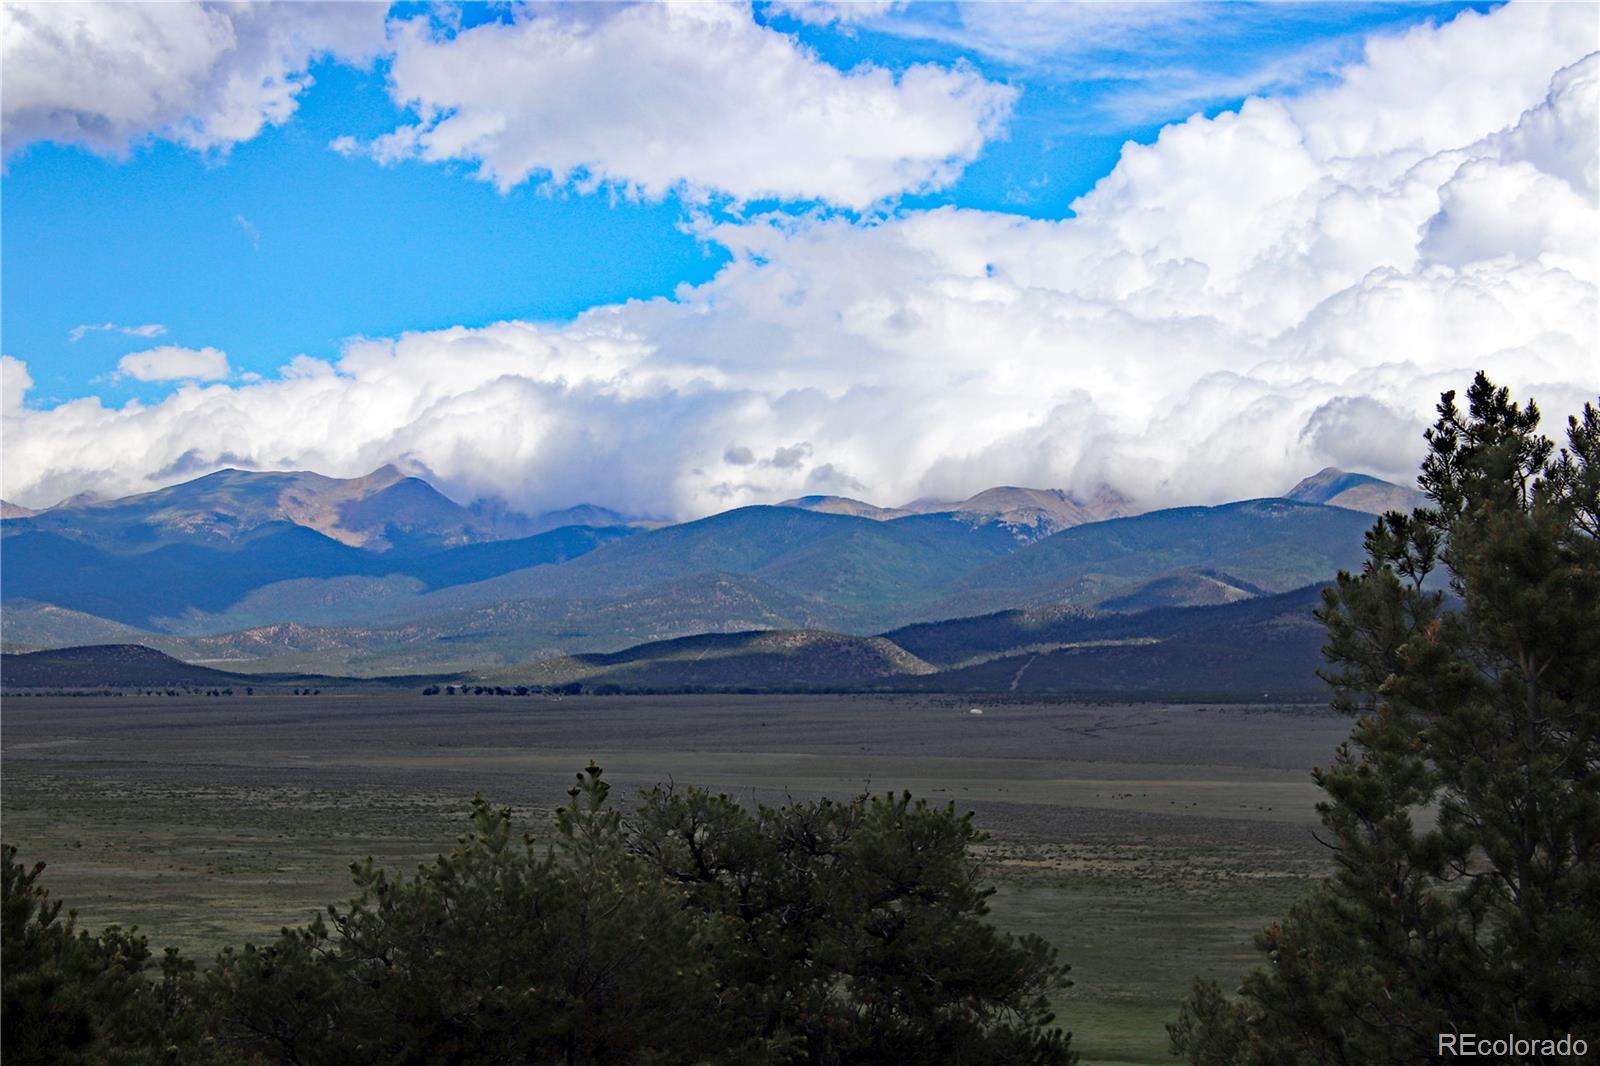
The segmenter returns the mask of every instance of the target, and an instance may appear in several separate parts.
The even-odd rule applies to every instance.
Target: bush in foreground
[[[408,877],[392,877],[369,861],[352,866],[357,897],[266,945],[226,950],[203,976],[169,952],[161,984],[147,980],[144,940],[112,930],[95,939],[60,922],[31,873],[5,853],[5,1055],[9,1061],[241,1061],[300,1063],[868,1063],[1068,1064],[1076,1058],[1046,1005],[1068,970],[1043,940],[1002,935],[985,920],[989,894],[969,847],[981,838],[969,818],[901,795],[747,808],[699,789],[649,791],[631,820],[613,808],[599,767],[580,774],[548,847],[513,831],[510,811],[475,800],[469,829],[452,851]]]
[[[202,1032],[203,1016],[194,1009],[196,990],[194,967],[169,950],[159,966],[159,977],[152,981],[149,949],[145,938],[113,926],[96,935],[77,928],[74,914],[61,918],[62,902],[52,901],[39,880],[44,864],[23,867],[13,846],[0,846],[4,896],[0,903],[0,1008],[0,1055],[7,1064],[139,1063],[226,1061],[211,1058],[213,1048]]]

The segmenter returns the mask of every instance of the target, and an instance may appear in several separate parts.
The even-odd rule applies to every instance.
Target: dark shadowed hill
[[[133,556],[108,551],[79,539],[48,532],[19,532],[0,541],[5,599],[48,603],[129,625],[142,626],[192,610],[218,611],[234,603],[254,589],[282,580],[382,573],[388,569],[380,556],[345,545],[312,530],[282,521],[257,527],[235,542],[170,542]]]
[[[1322,692],[1316,673],[1325,632],[1311,613],[1321,599],[1319,586],[1216,607],[1160,609],[1137,614],[1089,616],[1068,611],[1018,612],[911,627],[875,639],[812,631],[776,631],[703,635],[643,644],[613,653],[558,656],[483,674],[488,681],[531,685],[578,685],[588,689],[784,689],[1051,693],[1086,695],[1194,694],[1212,698],[1304,697]]]
[[[524,538],[465,545],[420,555],[370,552],[342,544],[311,529],[281,521],[256,527],[233,541],[174,542],[133,554],[111,551],[64,533],[18,531],[0,541],[4,572],[3,594],[8,606],[26,601],[54,606],[115,623],[168,632],[205,632],[206,616],[219,616],[211,631],[279,621],[335,621],[360,614],[365,605],[356,595],[361,592],[375,605],[388,605],[373,589],[407,602],[428,588],[475,582],[513,571],[563,562],[635,532],[628,527],[566,527]],[[348,579],[392,579],[374,586]]]
[[[379,685],[410,687],[447,679],[441,675],[394,675],[367,679],[296,672],[243,674],[194,664],[141,644],[101,644],[0,655],[0,684],[8,691],[23,689],[232,688],[237,695],[252,687],[324,686]]]
[[[988,615],[907,626],[882,634],[914,655],[943,669],[1008,654],[1020,649],[1048,649],[1057,645],[1101,642],[1170,641],[1198,633],[1244,633],[1291,622],[1321,629],[1310,613],[1319,605],[1321,585],[1312,585],[1285,593],[1215,606],[1167,607],[1126,614],[1103,614],[1079,608],[1060,607],[1005,611]]]
[[[429,590],[485,580],[492,577],[531,567],[566,562],[608,543],[637,533],[636,529],[626,526],[565,526],[522,538],[471,544],[400,562],[395,571],[418,578]]]
[[[1196,568],[1168,574],[1138,586],[1130,591],[1101,601],[1095,606],[1101,610],[1115,612],[1141,611],[1162,607],[1187,606],[1208,606],[1235,602],[1266,594],[1268,590],[1225,573],[1207,568]]]
[[[634,689],[847,689],[872,686],[892,679],[930,674],[934,669],[885,639],[816,631],[766,631],[724,634],[709,634],[641,645],[615,653],[556,657],[493,674],[525,684],[549,685],[580,684],[589,688],[612,685]]]
[[[1028,635],[1035,638],[1047,633],[1057,641],[1034,639],[1030,646],[909,682],[907,687],[953,691],[1131,695],[1186,694],[1213,698],[1229,696],[1242,698],[1316,696],[1327,690],[1316,674],[1326,633],[1311,613],[1320,602],[1320,588],[1310,587],[1281,595],[1216,607],[1175,608],[1034,629]],[[932,633],[898,635],[910,649],[933,644]],[[961,653],[947,631],[937,651],[943,657]],[[1006,641],[1007,636],[982,634],[990,645]],[[1002,628],[1006,621],[994,618],[989,625]]]
[[[114,644],[78,647],[0,656],[0,683],[7,688],[109,688],[151,686],[212,687],[259,683],[259,679],[189,664],[158,651],[136,644]]]

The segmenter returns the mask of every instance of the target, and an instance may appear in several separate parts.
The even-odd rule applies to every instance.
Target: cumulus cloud
[[[324,54],[363,63],[383,48],[386,5],[363,3],[249,4],[8,2],[0,6],[4,53],[0,53],[1,140],[7,156],[36,141],[78,144],[104,154],[121,154],[149,135],[166,138],[198,150],[223,150],[257,135],[264,125],[284,123],[296,108],[298,95],[312,82],[306,71],[313,59]]]
[[[225,353],[213,347],[193,349],[176,346],[163,346],[157,348],[126,355],[119,360],[116,374],[145,382],[195,380],[211,381],[226,378],[230,371]]]
[[[20,413],[25,395],[33,387],[33,380],[24,362],[9,355],[0,355],[0,412],[7,414]]]
[[[966,66],[915,65],[898,74],[869,64],[841,72],[785,34],[758,24],[744,7],[727,4],[648,4],[633,6],[590,5],[521,9],[510,23],[493,22],[441,36],[431,20],[418,17],[394,26],[391,92],[396,102],[416,112],[419,121],[376,139],[368,149],[382,162],[409,159],[475,162],[478,175],[505,190],[537,176],[587,189],[609,183],[654,199],[675,191],[723,193],[737,199],[819,200],[860,209],[897,194],[941,188],[951,182],[999,130],[1017,94]],[[341,137],[335,150],[348,152],[353,144]]]
[[[150,323],[138,325],[121,325],[111,322],[95,324],[79,324],[68,331],[69,341],[76,343],[92,332],[115,332],[123,335],[147,339],[163,335],[167,332],[166,326],[158,323]]]
[[[889,505],[921,496],[960,498],[997,483],[1091,491],[1104,482],[1151,505],[1275,494],[1322,465],[1342,465],[1409,482],[1436,396],[1482,368],[1557,415],[1576,409],[1600,387],[1596,188],[1583,152],[1595,137],[1595,7],[1516,4],[1395,39],[1324,92],[1289,99],[1253,98],[1235,113],[1168,126],[1152,145],[1128,145],[1115,169],[1060,222],[946,207],[870,221],[782,214],[707,227],[733,258],[712,280],[663,299],[594,308],[565,326],[512,322],[350,342],[335,363],[300,357],[262,383],[183,388],[161,403],[112,408],[91,397],[47,409],[7,408],[3,464],[9,499],[42,504],[85,488],[124,492],[153,487],[181,460],[196,474],[213,462],[357,475],[394,460],[428,472],[458,498],[492,494],[537,510],[583,502],[683,517],[830,489]],[[1438,92],[1426,130],[1384,94],[1416,102],[1402,78],[1407,49]],[[1495,82],[1509,52],[1540,71]]]

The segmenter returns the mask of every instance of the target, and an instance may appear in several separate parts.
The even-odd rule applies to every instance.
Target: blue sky
[[[331,60],[317,62],[292,118],[224,151],[197,152],[154,135],[138,140],[123,157],[45,141],[25,146],[8,161],[3,198],[3,346],[31,367],[35,405],[93,393],[111,402],[169,392],[171,384],[107,380],[121,355],[152,346],[148,340],[107,330],[68,340],[78,324],[163,324],[161,343],[223,349],[236,372],[269,373],[296,354],[335,357],[345,339],[511,319],[564,320],[593,305],[670,294],[679,283],[704,283],[728,259],[725,250],[688,232],[685,221],[705,209],[672,195],[653,200],[527,182],[505,193],[471,177],[471,167],[410,162],[387,167],[328,149],[339,135],[372,138],[406,120],[386,91],[386,59],[362,69]],[[1313,86],[1358,54],[1363,33],[1449,18],[1460,5],[1302,5],[1266,9],[1228,4],[1202,14],[1199,25],[1160,26],[1102,43],[997,56],[992,41],[966,45],[955,6],[929,4],[901,12],[899,20],[920,27],[817,26],[766,8],[758,17],[799,39],[841,70],[868,63],[899,71],[914,63],[966,63],[1021,92],[1003,130],[947,189],[885,201],[877,211],[915,210],[947,204],[1054,219],[1112,168],[1125,141],[1148,142],[1167,121],[1237,106],[1243,91]],[[741,211],[816,209],[814,201],[745,204]],[[467,23],[506,17],[502,10],[467,8]]]
[[[465,501],[492,496],[529,511],[592,504],[678,518],[821,492],[894,505],[918,497],[961,498],[997,484],[1118,492],[1148,506],[1272,495],[1325,465],[1410,480],[1436,397],[1483,368],[1556,413],[1576,410],[1600,382],[1600,6],[1588,4],[956,4],[772,0],[753,5],[498,5],[5,3],[3,177],[0,205],[0,494],[34,508],[82,491],[125,495],[231,466],[358,476],[391,462]]]

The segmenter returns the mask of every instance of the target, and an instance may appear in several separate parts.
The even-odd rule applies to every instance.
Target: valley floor
[[[627,802],[637,788],[668,780],[707,786],[758,801],[903,789],[976,812],[998,887],[993,916],[1006,928],[1046,935],[1072,964],[1075,985],[1060,998],[1058,1015],[1089,1063],[1167,1062],[1164,1023],[1197,973],[1231,979],[1255,961],[1249,938],[1325,872],[1328,855],[1314,840],[1312,766],[1327,762],[1350,723],[1318,707],[1111,705],[930,696],[424,697],[412,693],[329,692],[316,696],[6,698],[3,764],[4,835],[26,861],[47,861],[46,884],[88,925],[138,925],[157,949],[170,944],[204,960],[224,944],[264,938],[349,895],[346,866],[366,854],[406,869],[446,848],[461,830],[473,792],[510,805],[538,835],[578,768],[594,758]]]

